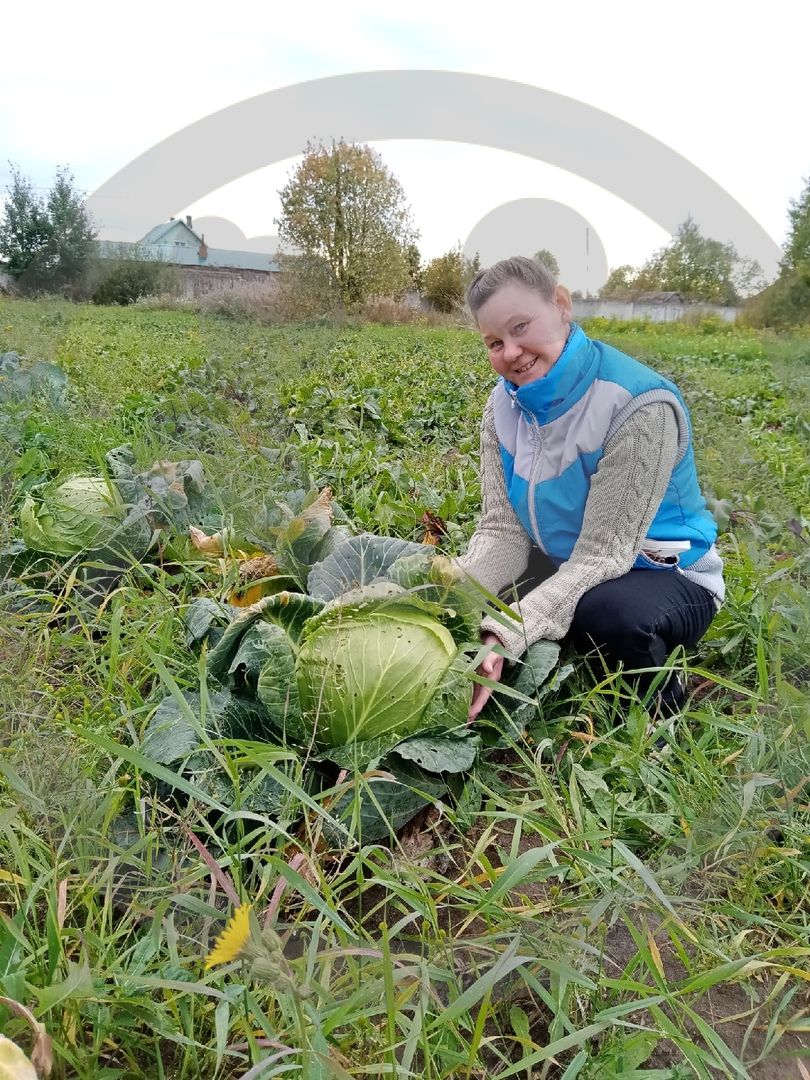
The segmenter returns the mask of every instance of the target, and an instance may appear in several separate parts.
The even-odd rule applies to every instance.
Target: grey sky
[[[303,80],[358,71],[401,68],[440,68],[519,80],[576,98],[620,117],[677,150],[729,192],[779,243],[785,238],[787,199],[798,194],[810,167],[810,153],[803,138],[792,136],[787,115],[805,112],[804,52],[809,17],[802,5],[776,0],[763,9],[686,1],[675,8],[622,1],[609,5],[583,0],[575,8],[536,3],[528,12],[512,0],[497,4],[485,20],[469,4],[415,2],[383,14],[376,3],[349,2],[339,6],[317,0],[305,8],[239,2],[160,5],[144,0],[123,24],[118,10],[96,2],[65,6],[45,0],[37,6],[37,29],[32,38],[30,12],[12,6],[3,12],[4,40],[31,42],[31,47],[5,49],[0,85],[0,182],[5,182],[9,158],[41,187],[50,186],[56,164],[69,164],[80,186],[89,192],[153,144],[210,113],[257,94]],[[429,258],[461,240],[490,209],[514,199],[539,198],[561,201],[593,223],[604,243],[609,265],[639,261],[667,239],[666,233],[638,211],[581,178],[504,151],[418,141],[378,142],[376,147],[401,181],[413,208],[423,253]],[[276,194],[294,163],[294,158],[229,184],[189,207],[166,207],[168,214],[218,215],[234,221],[248,237],[275,232]]]

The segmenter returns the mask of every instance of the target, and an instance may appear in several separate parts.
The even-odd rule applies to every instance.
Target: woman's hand
[[[501,680],[504,658],[492,650],[477,668],[477,674],[496,682]],[[475,682],[468,718],[468,723],[472,722],[481,712],[492,693],[492,688]],[[492,633],[483,633],[482,638],[482,644],[501,645],[500,639]]]

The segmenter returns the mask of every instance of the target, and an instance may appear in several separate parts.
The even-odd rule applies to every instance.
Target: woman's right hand
[[[477,674],[496,682],[500,681],[504,662],[503,656],[491,650],[477,669]],[[468,723],[472,723],[480,713],[493,692],[491,687],[475,682],[468,718]],[[487,632],[482,635],[482,644],[501,645],[500,639],[494,634]]]

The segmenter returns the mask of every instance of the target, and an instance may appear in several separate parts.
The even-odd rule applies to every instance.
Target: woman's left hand
[[[491,650],[476,670],[478,674],[495,682],[500,681],[504,662],[503,656]],[[475,683],[468,718],[468,723],[472,722],[481,712],[492,693],[492,688],[479,683]],[[483,633],[482,638],[482,644],[501,645],[500,639],[492,633]]]

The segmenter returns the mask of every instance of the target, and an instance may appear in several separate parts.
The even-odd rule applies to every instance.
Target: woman
[[[478,273],[467,289],[467,301],[499,379],[486,404],[481,427],[482,516],[460,565],[495,593],[520,581],[538,547],[550,562],[550,575],[520,599],[521,625],[513,631],[490,619],[482,623],[482,642],[502,645],[515,656],[539,639],[569,638],[583,653],[597,649],[610,668],[659,668],[677,645],[692,646],[705,632],[724,597],[723,564],[714,544],[717,528],[698,487],[687,408],[677,387],[654,370],[602,342],[589,339],[571,317],[571,296],[543,265],[515,256]],[[679,679],[672,676],[660,695],[659,708],[671,715],[685,696]],[[492,651],[477,670],[495,682],[501,677],[503,657]],[[476,684],[469,719],[478,716],[492,690]],[[639,678],[642,690],[655,675]]]

